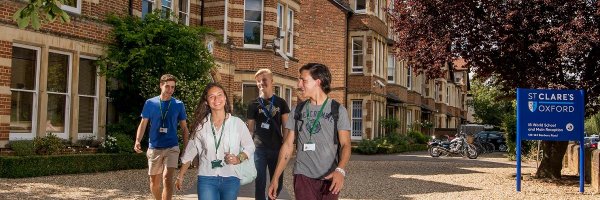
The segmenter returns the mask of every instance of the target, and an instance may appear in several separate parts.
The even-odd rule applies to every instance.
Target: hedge
[[[76,154],[74,155],[31,156],[10,156],[0,157],[0,178],[16,178],[31,177],[66,174],[87,173],[132,169],[140,169],[147,168],[147,159],[145,154]]]

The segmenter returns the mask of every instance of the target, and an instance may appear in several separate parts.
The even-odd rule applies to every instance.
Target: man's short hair
[[[264,68],[262,69],[261,69],[256,72],[254,77],[256,78],[257,77],[260,75],[264,74],[268,75],[272,77],[272,71],[270,69]]]
[[[321,85],[320,85],[323,91],[327,94],[331,91],[331,86],[330,88],[331,80],[331,74],[328,68],[328,67],[323,64],[317,63],[308,63],[300,68],[299,71],[301,74],[303,70],[308,70],[312,78],[316,80],[318,79],[321,80]]]
[[[160,79],[160,83],[161,85],[169,81],[172,81],[177,82],[176,78],[174,78],[176,77],[170,74],[165,74],[163,75],[162,75]]]

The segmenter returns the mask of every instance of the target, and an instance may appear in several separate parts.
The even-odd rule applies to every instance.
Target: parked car
[[[585,137],[584,140],[584,146],[587,148],[596,149],[598,148],[598,144],[600,141],[600,137]]]
[[[506,144],[506,140],[503,132],[495,131],[482,131],[478,133],[477,132],[477,137],[483,142],[487,142],[493,144],[496,150],[504,152],[507,151],[508,147]]]

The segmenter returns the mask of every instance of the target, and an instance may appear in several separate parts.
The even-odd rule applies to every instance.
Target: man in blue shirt
[[[169,74],[161,76],[160,83],[161,95],[146,100],[141,116],[142,120],[138,127],[134,149],[138,153],[142,153],[141,147],[140,143],[144,135],[146,127],[150,122],[149,133],[149,148],[147,152],[150,180],[150,188],[155,199],[171,199],[173,192],[173,175],[177,167],[180,150],[179,149],[177,130],[177,123],[183,131],[183,141],[185,146],[187,144],[189,132],[187,127],[185,106],[183,102],[172,97],[175,90],[176,80],[174,76]],[[163,182],[163,188],[161,193],[161,179]]]

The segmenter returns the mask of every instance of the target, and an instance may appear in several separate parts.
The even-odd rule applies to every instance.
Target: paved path
[[[525,179],[522,184],[522,193],[515,192],[515,180],[513,176],[515,172],[514,162],[510,162],[499,153],[485,155],[475,160],[457,157],[451,157],[431,158],[423,152],[405,154],[368,156],[360,155],[353,155],[347,170],[348,174],[344,189],[341,194],[341,199],[600,199],[600,195],[592,194],[590,186],[586,184],[586,191],[583,195],[578,192],[578,180],[576,176],[567,176],[566,180],[559,184],[532,180],[525,175]],[[0,199],[124,199],[150,199],[146,170],[124,170],[112,172],[88,174],[54,176],[18,179],[0,179]],[[196,199],[195,182],[195,177],[192,169],[185,179],[185,190],[176,192],[175,199]],[[289,200],[292,195],[291,173],[286,173],[284,180],[284,192],[281,197]],[[253,195],[253,183],[242,187],[239,199],[251,199]],[[535,163],[524,163],[523,174],[530,174],[534,172]],[[562,171],[567,175],[575,175],[570,171]],[[292,172],[289,165],[287,171]]]

